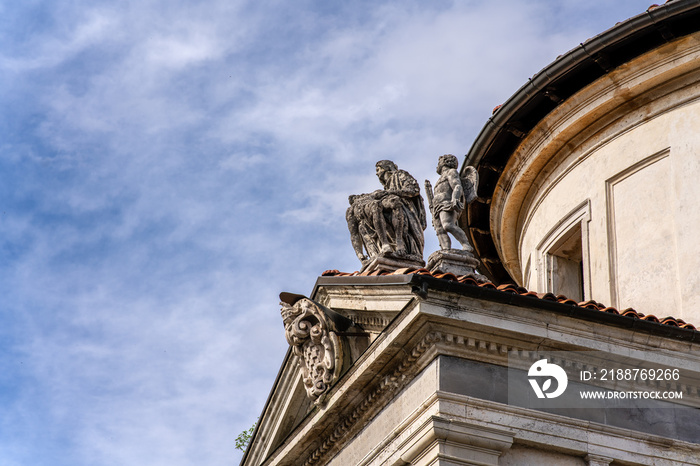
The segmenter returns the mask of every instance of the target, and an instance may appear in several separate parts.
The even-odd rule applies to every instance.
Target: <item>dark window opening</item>
[[[556,295],[564,295],[568,298],[580,302],[584,300],[584,291],[582,245],[582,236],[581,225],[579,222],[570,230],[565,233],[552,247],[547,253],[549,289]]]

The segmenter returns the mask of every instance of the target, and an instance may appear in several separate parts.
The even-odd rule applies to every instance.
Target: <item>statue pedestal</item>
[[[471,252],[459,249],[450,249],[446,250],[440,250],[433,253],[429,256],[427,267],[431,273],[451,273],[457,276],[471,276],[478,281],[488,281],[488,279],[477,271],[480,262]]]
[[[383,256],[377,256],[371,259],[364,265],[360,271],[362,273],[370,273],[378,270],[383,271],[392,272],[401,268],[421,268],[425,267],[425,263],[420,257],[412,255],[403,257],[388,255]]]

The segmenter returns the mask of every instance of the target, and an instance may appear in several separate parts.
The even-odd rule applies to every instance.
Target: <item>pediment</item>
[[[370,344],[413,297],[405,282],[384,287],[348,285],[323,286],[316,288],[312,299],[288,293],[282,293],[282,318],[285,328],[285,335],[290,345],[243,460],[241,464],[261,464],[293,438],[296,428],[305,424],[305,418],[325,408],[325,395],[354,364]],[[319,365],[329,369],[325,373]]]
[[[244,459],[247,464],[261,464],[268,455],[277,448],[313,409],[314,405],[307,395],[302,380],[298,359],[290,350],[287,353],[267,402],[266,407]]]

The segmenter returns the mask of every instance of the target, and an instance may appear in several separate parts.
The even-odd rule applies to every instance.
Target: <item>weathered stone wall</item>
[[[550,466],[590,466],[583,458],[569,455],[557,452],[551,452],[540,449],[530,448],[514,445],[510,450],[506,451],[500,459],[499,466],[518,466],[527,465]]]
[[[581,228],[584,299],[593,299],[623,309],[630,307],[662,317],[670,314],[691,322],[700,322],[700,244],[696,237],[700,226],[700,62],[700,33],[670,43],[617,69],[577,93],[540,122],[522,143],[507,167],[494,196],[492,229],[509,272],[525,286],[538,291],[553,291],[546,254],[573,228]]]
[[[314,299],[333,304],[339,314],[369,323],[386,322],[367,349],[332,387],[323,403],[310,403],[294,355],[286,359],[243,464],[248,465],[309,466],[330,464],[343,465],[462,465],[561,464],[597,466],[608,465],[613,460],[626,465],[697,466],[700,455],[700,415],[695,405],[700,385],[698,346],[690,330],[678,329],[679,335],[668,335],[668,325],[648,323],[643,329],[623,324],[625,318],[557,303],[545,307],[545,301],[475,286],[415,276],[427,286],[421,288],[404,277],[355,277],[319,279]],[[684,394],[682,403],[660,401],[604,407],[570,405],[558,407],[529,405],[534,396],[523,373],[546,354],[563,351],[570,355],[558,355],[557,363],[567,369],[571,394],[583,388],[576,378],[579,369],[622,356],[636,367],[647,363],[680,368],[683,381],[662,385],[669,390],[680,390]],[[384,293],[391,306],[373,310],[371,304]],[[390,321],[385,320],[387,312],[396,313]],[[597,352],[595,356],[582,356],[580,352]]]

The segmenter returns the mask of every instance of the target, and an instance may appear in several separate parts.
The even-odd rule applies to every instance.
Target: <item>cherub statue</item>
[[[453,235],[461,245],[464,251],[472,253],[473,249],[466,234],[458,225],[458,219],[465,207],[475,200],[478,184],[478,174],[475,168],[470,166],[466,170],[466,176],[462,179],[457,171],[458,163],[457,157],[451,154],[440,156],[437,167],[437,172],[440,176],[433,190],[429,180],[425,181],[426,193],[433,219],[433,225],[437,234],[441,250],[451,250],[451,241],[448,233]]]

